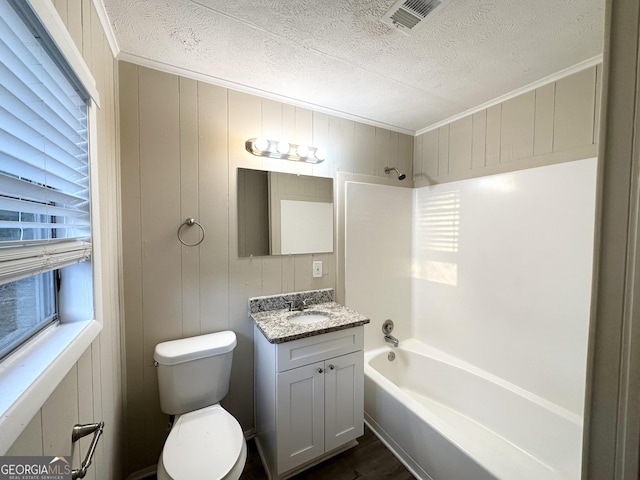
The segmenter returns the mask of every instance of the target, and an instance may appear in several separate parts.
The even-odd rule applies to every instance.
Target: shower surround
[[[547,478],[578,478],[584,394],[593,248],[596,159],[588,159],[416,189],[412,197],[399,189],[354,183],[347,185],[346,256],[346,305],[372,318],[365,339],[366,350],[385,348],[380,328],[385,318],[394,319],[401,349],[405,343],[439,352],[457,365],[465,365],[495,382],[531,399],[574,423],[579,434],[559,435],[555,448],[573,452],[571,467],[551,465]],[[411,451],[411,443],[429,447],[429,438],[415,438],[418,432],[435,430],[456,454],[438,456],[439,461],[456,463],[456,455],[462,454],[491,478],[506,478],[476,455],[468,439],[456,441],[436,426],[447,422],[438,412],[425,406],[435,399],[426,394],[422,409],[413,415],[429,425],[402,433],[392,424],[396,415],[378,415],[383,402],[392,398],[410,408],[418,403],[398,400],[407,397],[401,390],[410,383],[409,373],[393,374],[404,382],[380,381],[381,376],[370,370],[366,377],[369,424],[403,456]],[[476,400],[475,411],[511,416],[509,421],[527,431],[526,423],[505,404],[482,401],[483,383],[448,381],[447,388],[457,396]],[[441,470],[444,465],[424,464],[425,458],[404,458],[420,478]],[[479,423],[479,428],[501,435],[492,425]],[[420,382],[442,384],[440,380],[420,377]],[[524,444],[536,444],[536,438],[528,438]],[[536,451],[525,451],[536,459]],[[398,422],[406,415],[399,411]]]

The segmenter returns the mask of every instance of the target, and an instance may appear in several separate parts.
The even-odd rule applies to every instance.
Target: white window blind
[[[87,94],[78,91],[77,82],[61,69],[56,57],[43,39],[47,36],[31,30],[7,0],[0,0],[0,285],[89,259],[91,252],[90,229],[87,109]]]

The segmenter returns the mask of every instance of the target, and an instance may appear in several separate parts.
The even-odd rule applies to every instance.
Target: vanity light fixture
[[[253,155],[281,159],[317,164],[323,162],[326,158],[326,152],[324,149],[303,145],[298,145],[282,141],[270,140],[263,138],[251,138],[245,142],[245,147],[247,151]]]

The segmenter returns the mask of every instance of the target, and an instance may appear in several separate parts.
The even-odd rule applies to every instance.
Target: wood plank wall
[[[336,254],[238,258],[236,176],[238,167],[259,169],[335,178],[340,171],[385,177],[384,166],[396,166],[411,177],[413,137],[123,62],[119,66],[120,90],[121,151],[123,219],[124,287],[126,334],[127,421],[131,427],[127,432],[128,473],[156,463],[167,432],[167,417],[160,412],[153,354],[157,342],[227,329],[236,331],[239,343],[235,351],[230,394],[224,403],[247,431],[253,428],[253,332],[247,309],[248,297],[336,286]],[[258,136],[325,147],[329,153],[326,162],[315,165],[255,157],[245,151],[244,140]],[[175,235],[181,223],[188,217],[195,217],[206,229],[206,238],[199,247],[183,247]],[[312,260],[323,260],[325,274],[321,279],[312,278]],[[198,235],[195,227],[184,232],[186,242],[194,242]]]
[[[102,286],[103,298],[103,331],[80,358],[11,447],[6,455],[57,455],[71,451],[71,432],[74,424],[105,421],[105,432],[98,445],[94,461],[85,478],[108,480],[123,478],[122,465],[122,433],[123,389],[120,321],[121,317],[121,304],[119,290],[121,270],[120,214],[119,193],[119,135],[116,116],[116,64],[97,12],[92,0],[55,0],[54,5],[95,78],[101,101],[101,108],[97,113],[99,196],[101,238],[95,243],[101,248],[103,270],[94,274]],[[91,437],[81,440],[80,454],[85,456]],[[74,467],[79,467],[80,457],[76,448],[74,454]]]
[[[511,171],[596,156],[599,126],[601,86],[601,64],[573,74],[473,114],[417,136],[415,142],[413,174],[416,187]]]

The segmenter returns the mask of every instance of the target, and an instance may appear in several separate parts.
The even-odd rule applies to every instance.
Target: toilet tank
[[[165,342],[155,345],[154,358],[157,368],[160,404],[162,411],[168,414],[180,414],[206,407],[219,402],[228,394],[233,350],[236,345],[236,334],[230,330]]]

